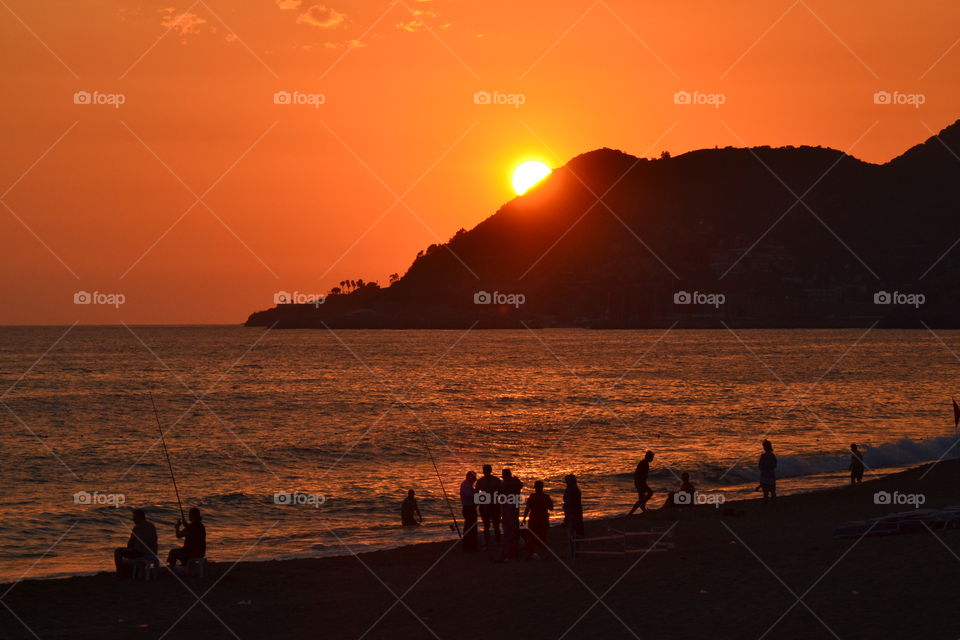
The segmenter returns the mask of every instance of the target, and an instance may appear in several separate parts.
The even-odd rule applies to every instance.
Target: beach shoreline
[[[923,507],[938,508],[960,503],[960,459],[916,467],[863,483],[780,497],[775,510],[764,512],[759,500],[733,501],[718,509],[705,505],[587,522],[587,536],[607,535],[611,531],[669,530],[676,549],[639,556],[569,559],[563,528],[551,529],[553,556],[543,561],[495,563],[496,551],[463,554],[455,541],[425,543],[338,557],[211,564],[210,577],[180,581],[166,573],[154,582],[121,582],[111,574],[25,581],[5,585],[0,620],[3,638],[156,638],[168,631],[173,638],[285,638],[314,637],[321,628],[325,638],[398,637],[482,638],[491,635],[490,625],[509,625],[511,637],[556,638],[568,631],[566,637],[691,637],[758,638],[771,628],[776,637],[957,637],[960,627],[951,614],[954,594],[960,585],[960,530],[842,540],[832,538],[836,525],[912,508],[908,505],[875,504],[877,491],[924,496]]]
[[[211,551],[210,556],[220,562],[228,564],[241,560],[245,562],[263,562],[319,559],[352,556],[353,552],[360,554],[397,550],[404,547],[452,541],[454,528],[444,504],[443,510],[435,514],[428,514],[429,526],[397,529],[397,538],[387,543],[352,540],[340,533],[339,541],[321,550],[306,548],[298,551],[284,552],[269,556],[244,555],[248,548],[244,546],[233,551],[220,548]],[[832,489],[847,479],[847,474],[834,471],[825,471],[806,475],[778,478],[778,485],[781,496],[802,494]],[[102,560],[97,568],[92,569],[87,566],[44,574],[40,573],[40,565],[34,566],[26,579],[35,580],[60,580],[75,577],[93,577],[112,570],[111,547],[97,556]],[[713,495],[722,493],[724,506],[760,497],[757,481],[721,486],[702,484],[697,487],[700,492]],[[585,511],[585,523],[617,520],[629,509],[636,496],[624,492],[625,500],[615,508],[610,508],[600,511]],[[667,491],[673,491],[672,481],[676,476],[676,472],[670,472],[668,480],[651,481],[655,494],[648,506],[654,511],[658,510],[666,498]],[[887,477],[916,467],[903,465],[875,470],[875,477]],[[10,577],[0,575],[0,589],[19,578],[21,571]],[[559,502],[550,524],[554,528],[563,520]],[[561,501],[562,487],[555,487],[546,489],[556,500]],[[165,522],[153,521],[161,534],[165,530]],[[462,526],[461,518],[457,507],[457,527]],[[161,544],[161,556],[166,552],[165,539]],[[28,566],[33,560],[25,557],[23,565]],[[216,524],[208,522],[208,526],[216,530]],[[122,543],[124,539],[119,538],[115,542]]]

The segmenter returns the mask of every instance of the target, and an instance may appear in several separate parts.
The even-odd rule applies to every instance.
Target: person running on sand
[[[638,508],[645,513],[646,509],[645,504],[652,496],[654,492],[647,484],[647,480],[650,468],[650,464],[654,458],[654,453],[648,450],[645,454],[644,459],[638,463],[634,474],[634,482],[638,495],[638,499],[628,514],[628,516],[633,515]]]
[[[401,514],[402,526],[406,527],[413,526],[419,526],[423,519],[419,509],[417,501],[415,497],[415,491],[409,488],[407,496],[402,502],[401,507]]]
[[[184,546],[169,550],[167,561],[169,566],[175,566],[178,560],[181,564],[186,565],[190,559],[205,557],[206,545],[206,532],[200,511],[197,507],[192,507],[188,513],[188,522],[182,529],[183,521],[178,519],[175,529],[176,538],[185,538]]]
[[[696,489],[694,485],[690,482],[690,474],[684,471],[681,475],[681,484],[678,490],[669,493],[667,499],[661,508],[665,508],[677,506],[688,506],[693,504],[693,500]],[[683,494],[685,495],[678,500],[678,494]]]
[[[858,445],[855,443],[850,446],[851,453],[849,469],[851,473],[851,484],[857,484],[862,483],[865,465],[862,452],[858,449]]]
[[[484,549],[490,549],[490,531],[491,525],[494,531],[496,545],[500,547],[501,539],[501,505],[497,502],[501,489],[501,480],[492,474],[492,465],[484,464],[482,470],[483,475],[476,483],[477,494],[483,493],[483,498],[479,505],[479,511],[483,526]]]
[[[570,474],[565,477],[566,487],[563,498],[564,526],[568,527],[568,534],[574,538],[583,538],[585,533],[584,529],[582,499],[582,494],[578,484],[577,478],[574,474]]]
[[[464,531],[462,541],[462,550],[465,552],[476,552],[478,548],[477,523],[477,510],[475,502],[475,491],[474,487],[477,477],[475,471],[469,471],[460,486],[460,495],[462,507],[462,514],[464,521]]]
[[[531,543],[527,549],[527,559],[546,557],[549,543],[549,512],[553,510],[553,501],[544,491],[544,482],[537,480],[534,485],[535,491],[528,497],[522,521],[526,522],[529,514],[529,524],[528,529],[531,535]],[[541,548],[544,552],[542,556],[537,553]]]
[[[773,451],[772,443],[765,438],[762,443],[764,453],[759,457],[758,465],[760,472],[760,488],[763,493],[763,507],[765,511],[768,506],[775,507],[776,499],[776,475],[777,459]]]

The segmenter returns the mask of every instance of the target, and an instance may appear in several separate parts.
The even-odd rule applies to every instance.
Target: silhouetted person
[[[135,559],[143,557],[156,556],[158,552],[158,546],[156,528],[151,522],[147,521],[144,509],[134,509],[132,516],[134,524],[126,547],[115,549],[114,556],[117,574],[122,577],[126,576],[125,566],[123,562],[124,559]]]
[[[685,506],[693,504],[695,491],[695,487],[690,481],[689,473],[683,472],[681,475],[681,484],[679,490],[674,492],[669,492],[667,499],[662,508],[677,506]],[[678,500],[678,494],[684,494],[684,496]]]
[[[406,498],[402,501],[401,508],[401,514],[402,526],[406,527],[411,526],[419,526],[423,519],[419,509],[417,501],[415,497],[415,490],[409,489]]]
[[[634,473],[634,482],[638,495],[638,500],[633,506],[628,515],[633,515],[635,511],[639,508],[642,512],[646,512],[646,502],[652,497],[653,493],[652,489],[647,484],[647,480],[650,468],[650,463],[654,458],[654,453],[648,450],[645,454],[644,459],[639,462]]]
[[[858,445],[854,443],[850,447],[851,452],[849,469],[851,473],[851,484],[857,484],[862,482],[865,466],[862,452],[858,449]]]
[[[501,492],[504,497],[504,501],[501,507],[504,537],[501,554],[502,559],[506,560],[517,557],[520,520],[519,506],[521,499],[521,492],[524,485],[520,479],[513,476],[511,469],[505,468],[502,472]]]
[[[206,547],[206,531],[202,521],[202,517],[199,509],[193,506],[188,513],[188,523],[182,529],[183,521],[178,519],[175,529],[176,538],[185,538],[184,545],[178,548],[171,549],[168,555],[167,561],[170,566],[174,566],[178,561],[185,566],[190,559],[205,557]]]
[[[475,485],[477,477],[475,471],[469,471],[460,486],[460,495],[462,507],[462,514],[464,521],[464,529],[462,541],[462,550],[465,552],[476,552],[478,548],[477,523],[477,508],[475,502]]]
[[[485,550],[490,548],[490,528],[493,527],[496,544],[500,546],[501,538],[500,522],[501,516],[501,508],[498,500],[501,488],[501,480],[493,475],[491,465],[485,464],[482,468],[483,475],[477,480],[476,489],[478,493],[483,492],[485,500],[478,506],[483,525],[483,537]]]
[[[568,529],[569,535],[575,538],[583,538],[585,533],[584,529],[582,499],[582,494],[578,484],[577,478],[574,474],[570,474],[565,477],[566,486],[563,498],[564,524]]]
[[[771,507],[775,507],[776,499],[776,475],[777,459],[773,451],[772,443],[768,440],[764,439],[762,444],[764,452],[760,456],[758,464],[760,472],[760,487],[763,493],[763,508],[767,510],[768,502]]]
[[[529,515],[528,529],[531,535],[529,540],[531,544],[527,545],[527,558],[542,557],[535,553],[542,548],[545,558],[549,543],[549,513],[553,508],[552,499],[544,491],[544,482],[537,480],[534,485],[535,491],[528,497],[522,520],[526,523]]]

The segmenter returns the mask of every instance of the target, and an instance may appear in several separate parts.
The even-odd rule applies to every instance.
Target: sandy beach
[[[953,530],[856,539],[833,539],[835,525],[905,509],[873,503],[875,491],[924,494],[927,509],[959,504],[960,461],[951,460],[868,481],[859,486],[781,497],[775,512],[763,512],[759,499],[727,503],[723,509],[705,505],[587,523],[588,536],[604,535],[611,530],[671,530],[675,550],[630,557],[568,557],[564,529],[551,530],[555,557],[539,562],[496,563],[487,553],[463,554],[453,541],[334,558],[212,564],[209,578],[180,581],[167,574],[152,582],[120,582],[111,574],[52,580],[25,580],[5,588],[0,623],[3,638],[393,638],[580,638],[956,638],[960,630],[955,614],[955,595],[960,589],[960,531]]]

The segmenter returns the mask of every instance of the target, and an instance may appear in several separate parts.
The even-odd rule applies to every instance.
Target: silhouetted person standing
[[[462,507],[462,514],[464,521],[464,531],[462,541],[462,550],[465,552],[476,552],[478,548],[477,523],[477,508],[475,502],[475,485],[477,477],[475,471],[469,471],[460,486],[460,495]]]
[[[423,519],[419,509],[417,501],[415,497],[415,490],[409,489],[406,497],[401,504],[401,514],[402,526],[406,527],[411,526],[419,526]]]
[[[766,510],[768,506],[775,507],[776,499],[776,475],[777,459],[773,451],[772,443],[768,440],[764,439],[762,444],[764,452],[760,456],[758,463],[760,474],[760,487],[763,493],[763,508]]]
[[[520,520],[519,506],[521,499],[521,492],[524,485],[520,479],[513,476],[511,469],[505,468],[502,472],[501,492],[503,496],[503,501],[501,509],[504,537],[501,556],[505,560],[517,557]]]
[[[490,549],[490,527],[494,530],[496,544],[500,546],[501,538],[500,522],[501,518],[501,507],[497,501],[501,490],[501,480],[492,474],[492,466],[486,463],[482,468],[482,477],[478,479],[476,486],[477,494],[483,494],[484,499],[479,506],[479,511],[483,526],[484,549]]]
[[[188,512],[188,523],[182,529],[183,521],[178,519],[175,529],[176,538],[185,538],[184,546],[169,550],[167,562],[170,566],[174,566],[178,561],[185,566],[190,559],[205,557],[206,545],[206,531],[199,508],[193,507]]]
[[[135,559],[143,557],[156,556],[158,552],[158,545],[156,529],[154,525],[147,520],[143,509],[134,509],[132,516],[134,524],[126,547],[115,549],[114,555],[116,571],[119,576],[125,577],[126,573],[123,562],[124,559]]]
[[[648,486],[647,481],[650,469],[650,464],[654,458],[654,453],[648,450],[645,454],[644,459],[639,462],[634,473],[634,482],[638,495],[638,500],[627,515],[633,515],[635,511],[639,508],[642,512],[646,512],[646,503],[652,497],[653,493],[652,489]]]
[[[570,474],[565,477],[566,486],[563,497],[564,525],[568,528],[568,532],[571,537],[578,538],[584,538],[584,529],[582,499],[582,493],[578,485],[577,477],[573,474]]]
[[[862,483],[863,473],[864,475],[865,465],[862,452],[858,449],[858,445],[855,443],[850,446],[851,453],[849,469],[851,473],[851,484],[857,484]]]
[[[552,499],[544,491],[544,482],[537,480],[534,485],[535,491],[528,497],[523,517],[525,523],[529,517],[528,529],[531,535],[527,551],[527,558],[542,557],[535,554],[542,549],[545,558],[549,543],[549,512],[553,510]]]

